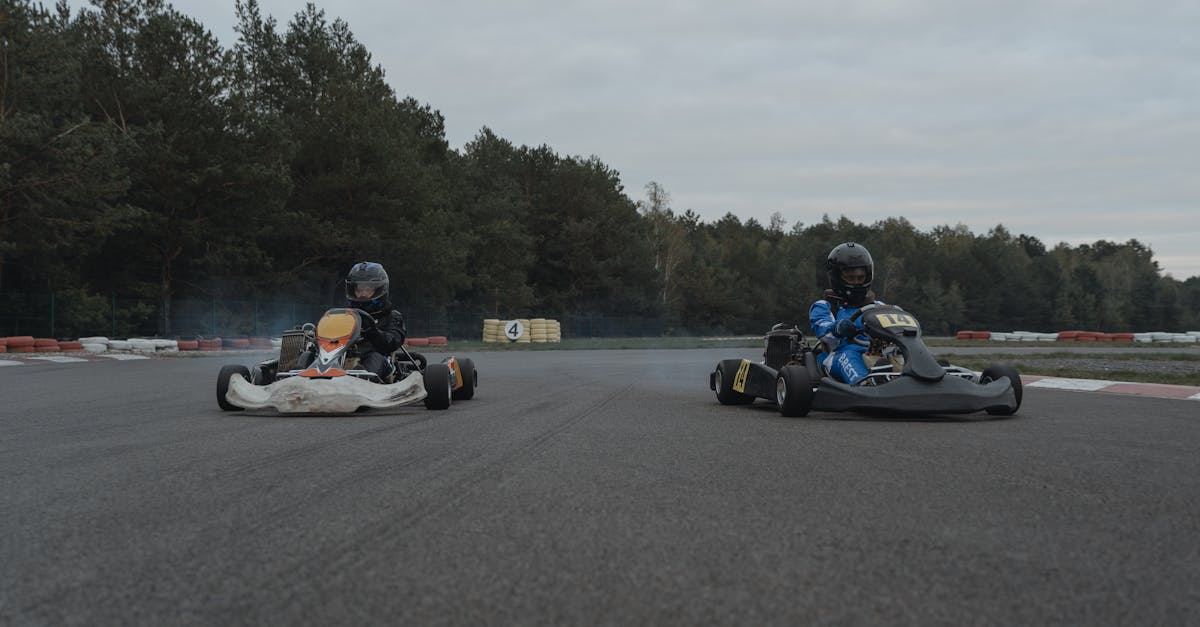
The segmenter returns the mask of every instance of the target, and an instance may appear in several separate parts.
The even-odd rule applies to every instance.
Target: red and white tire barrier
[[[1058,342],[1165,343],[1180,343],[1187,344],[1200,343],[1200,331],[1190,331],[1182,333],[1162,332],[1122,333],[1107,333],[1088,331],[1062,331],[1047,333],[1023,331],[1004,332],[994,331],[976,331],[965,330],[956,332],[955,338],[959,340],[986,340],[1005,342]]]

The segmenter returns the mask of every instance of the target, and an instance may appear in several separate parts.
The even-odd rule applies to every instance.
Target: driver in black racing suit
[[[395,310],[390,300],[389,294],[390,280],[382,264],[366,261],[357,263],[349,270],[345,283],[345,290],[348,307],[360,310],[367,315],[359,315],[362,328],[359,347],[360,367],[376,374],[383,381],[387,382],[394,373],[391,361],[388,357],[404,343],[406,336],[406,325],[402,314]],[[306,368],[315,357],[309,352],[300,356],[299,368]]]
[[[381,380],[387,381],[393,373],[393,368],[388,356],[402,345],[406,337],[406,328],[403,316],[394,309],[389,296],[389,277],[381,264],[372,262],[361,262],[354,265],[348,273],[346,281],[346,297],[350,306],[365,311],[369,316],[362,316],[364,341],[359,346],[361,367],[378,375]]]

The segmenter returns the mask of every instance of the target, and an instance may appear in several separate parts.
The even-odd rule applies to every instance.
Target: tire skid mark
[[[278,463],[296,459],[304,454],[322,451],[326,448],[369,438],[398,428],[416,425],[432,424],[446,414],[440,413],[434,416],[422,415],[400,423],[393,423],[331,440],[327,443],[307,446],[273,456],[268,464],[249,464],[243,468],[264,468]],[[420,452],[415,454],[355,472],[311,491],[308,495],[318,499],[330,494],[335,494],[348,485],[357,484],[364,477],[416,467],[422,467],[440,455],[439,451]],[[255,516],[244,519],[238,526],[240,533],[254,535],[260,532],[276,529],[292,520],[307,518],[304,514],[310,510],[306,500],[290,500],[284,504],[269,508],[256,510]],[[203,529],[197,539],[201,546],[213,546],[219,544],[228,532],[223,526]],[[240,500],[239,494],[256,493],[258,489],[255,485],[238,482],[240,489],[235,492],[227,492],[224,499]],[[278,574],[285,579],[294,566],[281,567]],[[208,587],[212,591],[218,591],[223,584],[219,582]],[[219,476],[237,474],[236,470],[222,471]],[[35,603],[42,607],[48,603],[43,599]],[[251,603],[248,596],[246,602]]]
[[[429,422],[436,418],[421,416],[402,422],[385,425],[324,442],[312,444],[273,455],[259,463],[250,463],[237,468],[224,470],[209,477],[215,480],[238,476],[250,472],[257,472],[284,463],[289,463],[338,446],[374,437],[393,430]],[[315,497],[334,493],[362,478],[388,471],[407,469],[430,459],[435,453],[409,455],[398,463],[374,467],[364,472],[359,472],[323,485],[309,493]],[[291,501],[283,505],[263,510],[243,527],[252,531],[278,527],[282,519],[307,511],[307,504],[299,501]],[[239,482],[240,489],[228,496],[233,497],[240,493],[257,493],[259,489],[256,485]]]
[[[438,452],[426,452],[407,456],[400,460],[395,460],[391,463],[372,467],[361,472],[352,473],[344,477],[323,485],[307,493],[310,498],[321,499],[328,495],[338,493],[348,486],[356,485],[364,478],[389,472],[402,471],[424,464],[437,456]],[[277,528],[292,518],[307,519],[304,514],[310,510],[306,502],[298,500],[292,500],[274,507],[259,510],[255,517],[238,528],[251,532],[264,531]],[[223,534],[224,530],[216,530],[216,534]],[[220,538],[213,538],[214,543]]]
[[[320,552],[292,564],[280,566],[276,582],[287,583],[290,590],[294,581],[307,582],[312,580],[311,571],[340,573],[355,568],[361,559],[356,548],[378,538],[387,538],[391,544],[402,541],[413,533],[419,523],[434,517],[469,499],[474,497],[474,488],[490,481],[496,481],[495,467],[505,467],[513,461],[528,456],[546,448],[557,436],[603,409],[632,387],[632,383],[623,386],[616,394],[609,394],[590,404],[497,457],[445,484],[431,485],[411,498],[406,506],[408,514],[393,518],[381,518],[356,530],[350,537]],[[546,393],[558,396],[567,390],[556,388]],[[588,389],[592,387],[588,382],[581,382],[575,389]],[[476,460],[486,455],[476,454],[469,459]],[[452,462],[457,466],[463,465],[460,458]]]
[[[251,472],[255,472],[281,464],[308,457],[314,454],[346,444],[376,437],[380,434],[408,427],[433,420],[435,416],[422,416],[393,422],[331,439],[321,441],[258,458],[251,462],[214,473],[211,478],[218,479],[230,476],[238,476]]]
[[[418,466],[427,467],[431,473],[438,474],[438,468],[446,466],[459,467],[481,457],[482,453],[463,458],[445,458],[440,450],[406,456],[401,463],[382,464],[351,473],[342,478],[327,484],[309,493],[314,498],[336,493],[345,486],[358,484],[362,479],[385,473],[405,470]],[[444,419],[445,413],[440,415],[415,417],[402,423],[389,425],[280,453],[261,463],[254,463],[224,471],[216,476],[239,475],[245,472],[259,470],[282,463],[294,461],[329,447],[369,438],[399,426],[410,426]],[[277,527],[289,517],[302,516],[307,510],[307,505],[297,502],[264,510],[261,516],[256,516],[253,523],[246,526],[247,530],[259,530]],[[539,398],[530,399],[532,404],[517,408],[504,414],[488,416],[488,420],[495,422],[526,415],[534,408],[550,403]],[[589,388],[584,383],[566,390],[559,387],[543,396]],[[246,487],[243,491],[253,491],[254,488]],[[478,419],[478,417],[469,417],[465,419]]]

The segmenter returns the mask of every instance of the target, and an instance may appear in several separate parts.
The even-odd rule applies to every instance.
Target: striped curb
[[[22,355],[20,359],[0,359],[0,367],[26,365],[34,361],[42,361],[60,363],[98,362],[108,360],[139,360],[152,359],[147,355],[123,354],[94,354],[85,356],[57,355],[34,355]]]
[[[1032,375],[1021,375],[1024,388],[1032,388],[1096,392],[1163,398],[1191,400],[1200,400],[1200,387],[1192,386],[1081,379],[1047,377]]]

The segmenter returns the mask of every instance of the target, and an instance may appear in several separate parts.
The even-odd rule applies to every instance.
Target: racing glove
[[[833,330],[834,335],[840,338],[852,337],[858,333],[858,329],[856,325],[848,319],[843,319],[838,321]]]

